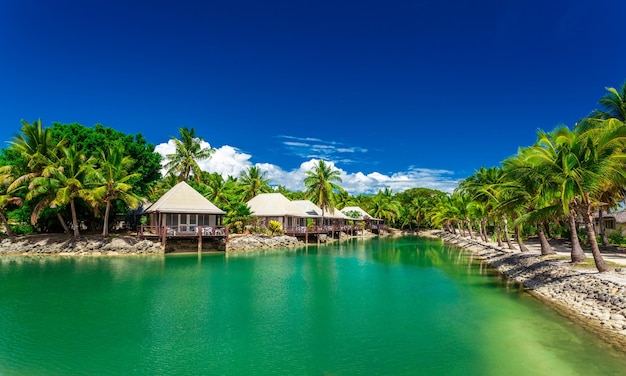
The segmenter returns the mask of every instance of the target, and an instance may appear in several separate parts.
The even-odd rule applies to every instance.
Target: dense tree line
[[[253,220],[246,202],[260,193],[281,192],[290,199],[309,199],[322,208],[325,214],[334,209],[351,205],[360,206],[375,217],[384,219],[392,226],[412,230],[429,226],[429,218],[425,215],[427,207],[434,197],[443,196],[442,192],[421,188],[412,189],[396,194],[386,188],[377,194],[352,196],[340,186],[341,178],[338,171],[322,159],[306,174],[304,191],[290,191],[281,186],[272,187],[264,171],[253,165],[237,176],[229,176],[225,179],[219,174],[202,171],[197,162],[210,158],[215,150],[201,147],[203,139],[191,128],[179,128],[180,138],[173,138],[176,148],[164,163],[167,174],[161,177],[161,158],[140,134],[129,135],[98,124],[91,128],[76,123],[68,124],[56,123],[46,129],[39,120],[32,123],[23,122],[20,134],[16,135],[7,148],[0,150],[0,219],[5,225],[7,234],[13,236],[12,228],[22,233],[65,231],[79,237],[81,227],[108,235],[112,214],[123,213],[140,205],[153,202],[180,181],[186,181],[213,203],[227,212],[225,223],[231,226],[233,231],[240,231]]]
[[[487,241],[487,226],[491,228],[498,243],[511,249],[516,248],[511,239],[512,234],[521,252],[528,250],[524,243],[524,234],[534,234],[540,239],[542,255],[554,254],[547,238],[558,233],[571,241],[571,261],[576,264],[586,259],[581,243],[586,243],[592,253],[597,269],[602,272],[611,270],[600,254],[599,242],[610,245],[602,217],[603,213],[609,209],[617,209],[626,192],[626,128],[624,124],[626,111],[626,83],[620,89],[608,88],[608,93],[600,99],[601,109],[594,111],[572,127],[562,125],[549,132],[538,130],[537,141],[532,146],[520,148],[517,154],[508,158],[496,167],[477,169],[475,173],[461,182],[453,194],[438,197],[428,215],[434,224],[447,230],[473,238],[475,233]],[[593,225],[598,214],[598,229]]]

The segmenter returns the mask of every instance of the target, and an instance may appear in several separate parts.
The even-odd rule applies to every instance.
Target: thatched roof
[[[263,193],[256,196],[247,202],[253,216],[262,217],[280,217],[284,216],[299,217],[305,218],[310,215],[303,209],[296,205],[280,193]]]
[[[146,213],[159,212],[164,213],[181,213],[214,214],[226,214],[226,212],[221,210],[185,182],[184,181],[179,183],[168,191],[158,200],[143,212]]]
[[[605,218],[614,218],[617,224],[626,223],[626,210],[621,210],[623,211],[619,211],[610,213],[604,213],[603,216]],[[598,218],[599,216],[597,212],[596,211],[595,217]]]

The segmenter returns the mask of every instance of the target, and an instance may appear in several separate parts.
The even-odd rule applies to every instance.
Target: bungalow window
[[[605,220],[605,228],[608,229],[615,229],[615,220],[611,218],[612,219],[609,219]]]
[[[166,226],[178,226],[178,214],[166,214]]]

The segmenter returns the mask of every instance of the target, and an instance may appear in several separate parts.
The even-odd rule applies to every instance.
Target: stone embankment
[[[9,239],[5,239],[0,242],[0,255],[25,255],[36,256],[41,255],[78,256],[91,255],[95,256],[104,255],[128,255],[135,254],[140,255],[161,254],[163,252],[159,243],[148,240],[141,240],[134,237],[115,237],[104,239],[100,237],[83,237],[76,239],[64,237],[45,236],[47,237],[37,237],[33,236],[11,242]]]
[[[435,234],[444,240],[468,250],[509,278],[523,285],[529,293],[542,300],[562,314],[596,332],[604,339],[626,350],[626,276],[620,268],[608,273],[599,273],[594,269],[573,268],[569,260],[544,258],[536,254],[528,254],[495,247],[447,233],[440,232]]]
[[[297,238],[289,236],[279,236],[257,235],[247,235],[245,236],[239,236],[229,239],[228,246],[228,252],[232,252],[278,248],[291,248],[305,245],[304,242],[298,240]]]

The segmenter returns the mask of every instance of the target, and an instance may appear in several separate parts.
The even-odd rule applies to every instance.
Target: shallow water
[[[469,254],[435,240],[409,237],[396,239],[353,240],[320,247],[283,251],[203,255],[201,259],[194,255],[111,258],[0,258],[0,374],[15,375],[99,374],[171,375],[241,374],[382,375],[598,375],[626,373],[626,356],[551,311],[486,267],[472,260]]]

